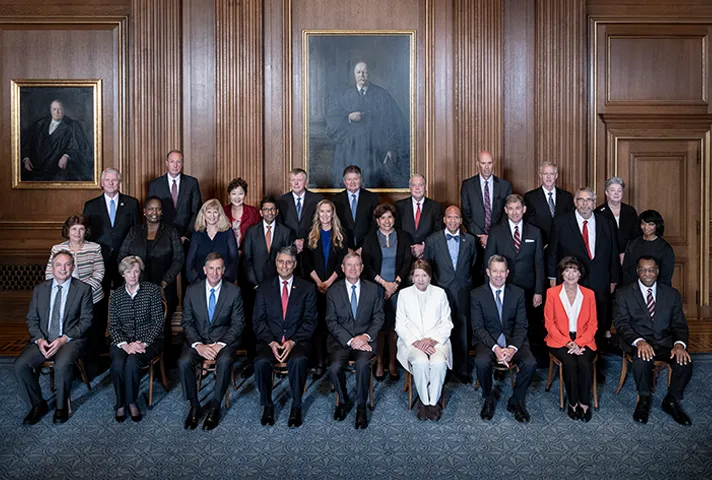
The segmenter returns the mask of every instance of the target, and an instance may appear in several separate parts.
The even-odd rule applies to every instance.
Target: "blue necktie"
[[[297,199],[296,208],[298,220],[301,220],[302,210],[301,198],[299,196]]]
[[[502,303],[500,295],[501,295],[501,290],[496,290],[496,304],[498,312],[499,321],[502,323]],[[497,340],[497,344],[501,347],[506,347],[506,339],[505,334],[501,333]]]
[[[356,218],[356,211],[357,207],[356,194],[352,194],[351,208],[352,212],[352,218],[355,222]]]
[[[454,271],[457,267],[457,262],[459,254],[459,235],[452,235],[446,232],[446,237],[448,249],[451,259]]]
[[[215,289],[211,287],[208,307],[209,321],[212,324],[214,312],[215,312],[216,301],[215,294]]]
[[[114,199],[111,199],[110,202],[109,209],[109,213],[111,224],[112,228],[113,227],[115,223],[116,211],[116,204]]]
[[[351,308],[354,319],[356,318],[357,312],[357,305],[356,286],[352,284],[351,289],[352,289],[351,296]]]

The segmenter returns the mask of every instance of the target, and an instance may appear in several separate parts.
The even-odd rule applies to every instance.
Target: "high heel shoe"
[[[377,369],[378,368],[374,367],[373,372],[374,378],[379,382],[383,382],[381,381],[385,380],[386,375],[385,371],[380,375],[377,374]]]
[[[568,407],[568,416],[573,420],[579,420],[578,408],[570,405]]]
[[[582,407],[579,407],[580,411],[580,415],[579,418],[586,423],[590,421],[592,417],[592,408],[590,407],[584,412]]]

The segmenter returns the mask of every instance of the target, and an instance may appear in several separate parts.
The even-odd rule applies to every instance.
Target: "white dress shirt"
[[[215,287],[211,287],[208,281],[206,279],[205,284],[206,306],[209,306],[209,302],[211,291],[211,289],[214,289],[215,301],[217,306],[222,284],[222,281],[218,283]],[[201,345],[201,342],[196,342],[191,345],[192,348],[196,348],[197,345]],[[219,345],[223,346],[227,345],[223,342],[215,342]]]
[[[418,202],[420,204],[421,215],[422,217],[423,207],[425,197],[421,198],[419,201],[415,199],[415,198],[411,196],[412,201],[413,217],[415,220],[418,206]]]
[[[497,298],[496,291],[500,289],[500,299],[502,303],[502,306],[504,306],[504,297],[506,284],[499,288],[496,287],[490,283],[489,284],[496,306],[496,300]],[[512,345],[508,345],[508,348],[511,348],[515,350],[515,352],[518,351],[518,348]],[[492,348],[492,352],[498,346],[496,342]],[[503,323],[503,320],[498,318],[499,321]]]
[[[63,326],[64,316],[66,309],[66,304],[71,283],[71,279],[69,279],[62,284],[62,295],[59,318],[59,327],[58,338],[63,336]],[[47,327],[47,331],[49,332],[57,290],[59,285],[55,279],[53,279],[51,288],[50,303],[49,319]]]
[[[549,193],[552,193],[551,197],[554,203],[555,206],[557,201],[556,187],[555,187],[550,191],[545,188],[543,184],[541,187],[542,191],[543,189],[544,195],[548,206],[549,197]]]
[[[173,177],[169,174],[165,175],[167,176],[169,192],[172,192],[173,181],[175,180],[178,193],[179,191],[180,193],[181,174],[180,173],[175,177]]]
[[[483,203],[485,200],[485,193],[484,195],[485,182],[487,182],[488,186],[490,202],[490,211],[492,210],[493,190],[493,183],[494,175],[490,175],[490,177],[485,180],[483,176],[479,175],[481,191],[482,195]]]
[[[516,224],[514,223],[510,220],[508,220],[510,231],[513,239],[514,237],[515,227],[518,227],[520,236],[520,242],[522,243],[524,242],[523,233],[523,220],[521,220],[517,223]]]
[[[638,285],[642,294],[644,302],[648,303],[647,302],[648,288],[652,289],[653,300],[657,303],[657,281],[651,287],[647,287],[638,279]],[[633,346],[637,346],[638,342],[645,339],[642,337],[638,337],[632,344]],[[686,344],[681,341],[676,341],[675,344],[681,344],[686,350]]]
[[[267,227],[268,225],[271,227],[270,229],[272,236],[272,242],[274,239],[274,233],[275,229],[276,221],[273,221],[271,224],[267,224],[267,222],[263,220],[262,222],[263,226],[263,233],[265,237],[267,232]]]
[[[49,132],[48,130],[49,135],[52,135],[55,130],[57,129],[61,122],[61,120],[57,121],[58,120],[51,120],[49,127]]]
[[[573,305],[570,302],[564,286],[561,290],[559,296],[568,319],[568,324],[569,332],[577,332],[577,321],[582,307],[583,299],[583,295],[579,286],[576,284],[576,294]]]
[[[596,223],[595,214],[592,213],[588,219],[584,219],[576,209],[575,212],[575,217],[577,221],[579,230],[583,236],[583,222],[587,220],[589,246],[591,258],[595,258],[596,234]]]
[[[119,204],[119,193],[118,190],[113,198],[109,196],[105,193],[103,195],[104,198],[107,211],[107,215],[110,211],[110,203],[112,199],[114,200],[115,204],[116,211],[118,212]]]

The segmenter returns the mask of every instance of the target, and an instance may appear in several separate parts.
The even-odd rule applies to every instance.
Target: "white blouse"
[[[569,332],[577,332],[577,321],[582,307],[583,299],[583,295],[578,285],[576,287],[576,295],[573,304],[570,303],[564,286],[561,290],[559,295],[569,322]]]

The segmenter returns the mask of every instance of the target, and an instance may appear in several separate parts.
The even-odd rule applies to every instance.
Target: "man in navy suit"
[[[540,229],[544,246],[548,245],[549,237],[554,220],[574,210],[573,197],[568,191],[556,187],[556,181],[558,177],[558,168],[556,164],[546,161],[539,166],[539,174],[542,182],[540,187],[525,193],[524,198],[526,209],[525,220],[528,224],[536,226]]]
[[[398,214],[396,218],[396,225],[411,235],[413,242],[411,246],[411,253],[414,258],[422,258],[425,247],[425,239],[432,233],[443,229],[441,204],[426,197],[426,181],[424,176],[420,174],[414,174],[409,181],[411,196],[394,203]]]
[[[333,200],[336,208],[336,213],[347,232],[347,236],[350,240],[349,248],[356,251],[361,247],[366,234],[374,228],[374,211],[378,203],[378,195],[361,187],[362,175],[360,167],[353,165],[349,165],[343,171],[343,181],[346,188],[335,196]]]
[[[214,251],[206,256],[204,268],[206,279],[188,286],[184,301],[182,322],[186,343],[178,362],[179,373],[185,398],[190,402],[190,410],[184,424],[185,429],[195,429],[203,413],[198,397],[196,382],[196,370],[206,360],[215,361],[215,383],[212,399],[209,403],[203,429],[212,430],[218,425],[220,418],[220,406],[231,380],[233,362],[239,339],[243,331],[245,323],[243,305],[240,289],[233,284],[222,279],[225,269],[223,257]]]
[[[281,248],[277,255],[276,262],[278,276],[259,285],[257,289],[253,317],[253,330],[258,343],[254,363],[255,380],[260,393],[260,400],[263,410],[261,422],[263,426],[274,424],[274,407],[272,399],[272,372],[275,363],[286,363],[292,400],[288,426],[299,427],[302,423],[302,395],[306,381],[310,341],[317,324],[316,291],[313,283],[299,278],[293,275],[296,264],[296,250],[291,246]]]
[[[338,402],[334,415],[335,420],[342,421],[346,418],[350,405],[343,366],[348,360],[355,360],[356,384],[356,399],[357,411],[355,429],[365,429],[367,425],[366,405],[370,376],[370,362],[376,350],[377,336],[384,322],[383,295],[379,293],[378,285],[359,279],[364,268],[359,254],[349,253],[343,258],[342,269],[346,277],[345,281],[337,282],[327,292],[327,302],[326,321],[329,332],[328,346],[331,360],[328,374],[338,396]]]
[[[461,382],[467,384],[472,382],[469,372],[468,349],[471,332],[469,332],[470,306],[470,292],[472,288],[472,270],[477,260],[477,239],[473,236],[460,230],[462,219],[460,210],[457,206],[451,205],[445,211],[444,224],[445,230],[432,233],[425,241],[424,258],[431,264],[433,271],[433,283],[439,286],[445,290],[450,304],[453,324],[453,328],[450,339],[452,344],[454,361],[454,370]]]
[[[494,413],[496,400],[492,393],[492,371],[495,363],[507,367],[513,362],[520,366],[515,385],[506,409],[512,413],[518,422],[530,422],[530,416],[525,405],[525,396],[536,368],[536,361],[531,351],[527,340],[528,324],[526,314],[524,290],[505,282],[509,273],[506,259],[498,255],[494,255],[488,259],[487,274],[490,281],[471,292],[471,313],[473,333],[477,341],[475,363],[478,381],[482,387],[483,403],[481,418],[485,420],[491,420]]]

